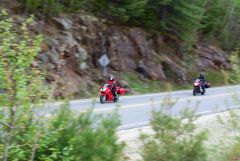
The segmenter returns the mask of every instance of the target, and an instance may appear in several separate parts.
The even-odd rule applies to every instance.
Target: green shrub
[[[231,91],[235,94],[232,96],[233,101],[237,107],[234,109],[238,108],[237,111],[233,110],[229,110],[229,117],[225,118],[219,117],[219,121],[223,124],[226,129],[228,129],[229,133],[239,134],[240,132],[240,117],[239,112],[240,98],[238,93],[234,93],[237,91]],[[230,56],[230,59],[232,67],[233,68],[229,71],[222,71],[226,85],[233,84],[234,84],[238,85],[240,81],[240,75],[239,77],[240,71],[240,63],[239,54],[240,54],[239,50],[235,50]],[[240,160],[240,139],[239,135],[234,135],[236,136],[231,136],[231,144],[227,146],[229,147],[225,149],[224,150],[224,154],[222,154],[223,161],[236,161]]]
[[[234,144],[232,148],[230,149],[230,153],[228,154],[227,155],[226,159],[222,160],[225,161],[232,161],[230,160],[235,161],[239,161],[240,159],[240,139],[238,139],[238,142]]]
[[[11,160],[20,160],[27,157],[31,158],[31,148],[34,143],[36,133],[39,127],[39,121],[33,120],[35,108],[36,104],[44,102],[46,94],[49,90],[44,85],[44,77],[41,71],[33,65],[36,56],[40,50],[40,45],[42,41],[42,37],[40,36],[31,35],[28,31],[27,27],[33,19],[31,17],[18,28],[15,28],[12,20],[5,11],[1,11],[0,16],[0,89],[5,90],[0,96],[0,108],[0,145],[1,149],[0,156],[4,161]],[[28,150],[24,149],[28,146]]]
[[[151,123],[153,129],[155,133],[152,137],[147,135],[142,135],[143,147],[142,153],[142,157],[144,161],[160,161],[158,160],[165,161],[207,161],[207,155],[206,150],[203,143],[207,138],[205,132],[195,132],[195,126],[193,123],[194,118],[192,113],[187,110],[182,113],[179,118],[173,117],[169,115],[166,111],[162,109],[158,112],[153,112],[153,117]],[[166,107],[171,107],[172,105],[167,102]]]
[[[123,143],[117,143],[116,130],[119,124],[119,118],[115,115],[110,115],[106,117],[97,116],[91,112],[83,114],[77,117],[66,107],[68,106],[63,106],[60,110],[58,114],[56,114],[54,118],[49,125],[48,129],[43,133],[41,138],[39,141],[39,147],[36,154],[36,160],[43,160],[41,161],[50,160],[56,161],[59,160],[70,161],[74,160],[83,161],[87,160],[90,161],[119,161],[123,147]]]
[[[232,68],[231,71],[222,71],[224,76],[225,82],[227,84],[239,84],[240,80],[240,64],[239,60],[240,51],[237,50],[233,52],[230,56],[230,60]]]
[[[90,2],[94,12],[98,13],[98,14],[107,16],[108,18],[112,20],[116,20],[117,19],[119,23],[119,19],[122,22],[129,22],[133,21],[136,23],[139,18],[141,18],[142,13],[144,12],[147,1],[148,0],[124,0],[120,1],[104,0],[90,0]]]
[[[116,130],[119,124],[119,118],[115,115],[111,115],[102,117],[92,113],[85,113],[77,117],[68,109],[68,105],[62,107],[59,112],[48,118],[38,114],[45,110],[40,107],[49,103],[52,94],[44,82],[44,75],[34,64],[35,58],[40,51],[40,45],[43,37],[30,34],[28,31],[28,26],[33,18],[28,19],[19,29],[14,28],[14,24],[12,20],[4,10],[0,15],[0,88],[6,92],[0,95],[0,159],[4,161],[31,161],[35,160],[42,161],[73,161],[77,160],[82,161],[116,161],[120,159],[120,155],[123,148],[122,144],[117,142]]]
[[[60,12],[75,12],[80,10],[82,6],[82,3],[86,0],[19,0],[20,3],[25,10],[26,11],[32,13],[37,11],[46,15],[51,15],[56,14]]]

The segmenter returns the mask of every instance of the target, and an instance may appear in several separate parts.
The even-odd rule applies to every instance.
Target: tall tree
[[[124,22],[130,22],[128,21],[139,19],[141,15],[144,11],[147,1],[147,0],[105,0],[92,0],[91,3],[92,1],[93,10],[106,16],[111,19],[115,19],[116,21],[116,18]]]
[[[231,50],[236,47],[239,46],[238,39],[239,41],[239,34],[238,30],[240,22],[239,23],[240,13],[238,12],[240,9],[240,2],[237,0],[211,0],[206,3],[204,16],[202,20],[202,26],[201,33],[207,40],[220,42],[220,45],[226,49]]]
[[[204,1],[184,0],[159,0],[161,1],[153,0],[149,0],[147,4],[147,5],[143,20],[146,20],[147,24],[151,24],[147,19],[150,16],[148,15],[152,15],[156,16],[151,20],[153,20],[152,24],[156,23],[155,28],[156,28],[175,34],[181,39],[187,42],[191,42],[197,39],[196,38],[197,31],[200,27],[200,24],[204,9],[203,7]]]
[[[204,1],[191,0],[187,0],[181,1],[183,0],[178,0],[173,2],[172,4],[173,10],[169,14],[169,18],[166,22],[167,30],[177,34],[181,39],[187,42],[191,42],[196,41],[197,35],[197,31],[200,27],[200,24],[202,16],[204,12],[203,6],[204,2]]]

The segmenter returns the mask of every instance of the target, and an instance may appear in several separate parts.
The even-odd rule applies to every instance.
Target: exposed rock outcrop
[[[211,46],[200,44],[202,45],[197,45],[196,51],[199,57],[199,61],[197,63],[199,67],[203,68],[211,68],[216,69],[218,70],[222,68],[223,69],[229,69],[231,68],[230,63],[230,61],[227,55],[221,50],[213,46]]]
[[[47,78],[50,82],[58,80],[58,87],[56,91],[56,95],[80,94],[81,89],[89,89],[86,93],[94,91],[92,87],[98,87],[97,80],[101,80],[100,67],[98,60],[102,54],[107,54],[111,61],[109,68],[110,73],[115,73],[125,71],[136,72],[139,67],[139,61],[146,69],[144,75],[150,79],[159,80],[165,80],[172,79],[181,84],[187,81],[186,74],[187,72],[184,68],[181,62],[181,57],[176,57],[181,53],[180,46],[176,43],[169,43],[163,36],[153,35],[138,27],[117,26],[103,19],[99,19],[93,16],[79,14],[71,15],[62,14],[56,17],[37,21],[29,28],[36,33],[43,33],[45,36],[45,41],[42,47],[42,52],[38,57],[40,67],[44,68],[49,73]],[[223,51],[212,46],[200,44],[196,46],[196,50],[198,61],[196,62],[199,69],[206,68],[212,68],[216,69],[225,68],[230,68],[228,57]]]

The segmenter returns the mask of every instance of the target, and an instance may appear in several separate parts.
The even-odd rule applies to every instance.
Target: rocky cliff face
[[[165,80],[174,79],[176,83],[183,83],[187,80],[186,75],[187,71],[183,66],[181,48],[179,44],[165,37],[148,33],[148,32],[138,27],[119,26],[107,21],[103,19],[99,19],[93,16],[79,14],[69,15],[63,14],[56,17],[45,19],[40,17],[30,28],[31,31],[37,33],[43,33],[45,37],[45,41],[42,47],[42,52],[38,57],[38,63],[39,67],[47,71],[47,81],[52,82],[58,80],[58,87],[56,91],[56,95],[61,95],[78,94],[83,88],[86,93],[94,91],[92,87],[98,87],[97,82],[102,79],[98,60],[102,54],[107,54],[110,59],[109,72],[115,75],[119,72],[127,71],[132,72],[141,72],[147,78],[157,80]],[[193,70],[199,70],[205,68],[212,68],[217,69],[230,67],[228,58],[224,52],[214,47],[199,43],[195,48],[197,60]],[[25,20],[23,16],[12,14],[18,24]]]

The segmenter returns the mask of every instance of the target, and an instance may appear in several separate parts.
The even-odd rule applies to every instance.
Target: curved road
[[[119,130],[128,129],[143,126],[149,125],[152,110],[157,110],[161,108],[161,104],[167,99],[171,98],[171,102],[175,102],[175,103],[169,112],[173,115],[178,115],[179,112],[185,108],[196,109],[196,114],[202,115],[224,111],[230,108],[238,108],[236,99],[236,95],[239,95],[240,86],[230,86],[226,87],[221,87],[209,88],[204,96],[201,95],[195,96],[192,95],[192,90],[185,90],[173,92],[158,93],[141,95],[127,96],[120,96],[120,99],[118,103],[111,103],[101,104],[98,98],[94,100],[89,99],[85,100],[75,100],[70,102],[70,109],[77,113],[83,112],[90,108],[94,108],[93,111],[97,113],[102,113],[104,114],[115,111],[117,109],[121,119],[121,126],[119,126]],[[61,103],[50,104],[51,108],[47,107],[44,111],[44,113],[50,113],[54,111]]]

